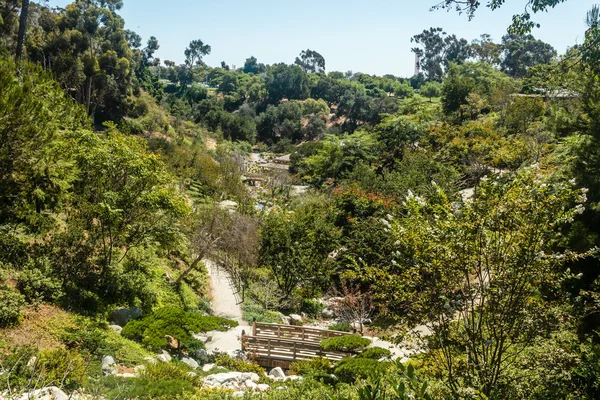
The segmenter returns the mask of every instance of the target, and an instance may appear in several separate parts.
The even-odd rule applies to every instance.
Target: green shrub
[[[391,351],[388,349],[383,348],[379,347],[374,347],[365,350],[355,357],[360,358],[365,358],[377,360],[381,359],[383,357],[387,357],[391,355]]]
[[[17,348],[0,349],[0,364],[4,371],[11,370],[10,379],[8,382],[4,375],[0,374],[0,393],[6,392],[10,388],[14,391],[21,391],[25,389],[29,383],[31,378],[31,370],[27,365],[29,361],[36,353],[36,349],[29,347],[21,347]]]
[[[266,377],[265,370],[256,363],[252,362],[235,359],[224,353],[220,353],[222,354],[217,355],[215,360],[215,364],[222,367],[232,371],[245,372],[252,372],[258,374],[262,378]]]
[[[4,285],[0,285],[0,328],[13,326],[18,324],[21,316],[21,309],[25,304],[24,296],[12,289]]]
[[[69,389],[74,389],[82,385],[85,381],[87,376],[86,372],[87,368],[86,360],[82,356],[77,353],[63,349],[56,349],[40,352],[37,356],[37,365],[34,370],[41,372],[42,380],[46,386],[63,386]]]
[[[326,358],[321,357],[317,357],[310,360],[304,360],[291,363],[289,371],[293,375],[300,375],[329,374],[332,368],[332,363]]]
[[[315,300],[309,299],[303,299],[301,306],[301,311],[305,313],[312,318],[320,318],[325,307],[323,304]]]
[[[367,358],[347,358],[338,362],[334,369],[334,374],[343,382],[352,383],[358,379],[365,379],[374,374],[378,373],[382,373],[388,368],[390,364],[385,362],[379,362],[375,360]]]
[[[360,336],[354,335],[345,335],[347,336],[342,336],[325,339],[321,341],[321,346],[324,350],[329,351],[338,351],[355,352],[364,349],[372,342],[368,339]]]
[[[338,322],[329,326],[328,328],[329,330],[347,332],[351,332],[353,329],[350,323],[345,321],[343,322]]]
[[[157,351],[166,346],[168,341],[164,337],[168,335],[179,340],[182,345],[192,343],[192,333],[205,332],[215,330],[226,331],[232,327],[237,326],[237,322],[220,317],[210,316],[206,316],[172,307],[166,307],[155,312],[139,320],[132,320],[124,327],[121,333],[124,337],[140,342],[150,350]]]
[[[23,268],[17,276],[17,289],[24,295],[27,302],[35,304],[43,302],[54,302],[63,295],[60,280],[55,278],[53,272],[50,262],[47,258],[31,259]]]
[[[249,323],[251,323],[255,318],[257,322],[275,323],[281,323],[281,318],[279,313],[274,311],[266,310],[261,306],[253,302],[249,301],[242,306],[243,319]]]

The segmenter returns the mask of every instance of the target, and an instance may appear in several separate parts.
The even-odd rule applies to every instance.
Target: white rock
[[[336,317],[335,312],[328,308],[324,308],[322,312],[322,317],[326,319],[332,319]]]
[[[287,325],[291,325],[291,318],[287,316],[282,316],[281,319],[283,324]]]
[[[191,358],[187,357],[182,357],[180,361],[187,365],[191,368],[193,369],[197,369],[199,366],[198,362],[195,360]]]
[[[117,366],[115,361],[113,357],[107,355],[102,358],[102,370],[103,376],[107,376],[114,375],[117,373]]]
[[[117,325],[109,325],[109,328],[114,331],[120,334],[123,328],[121,326]]]
[[[202,368],[203,372],[207,372],[214,368],[217,365],[213,363],[209,363],[211,364],[205,364]]]
[[[281,378],[285,379],[286,376],[283,370],[279,367],[274,367],[269,373],[269,377],[274,378]]]
[[[244,384],[247,389],[252,390],[256,390],[258,389],[258,385],[254,382],[252,380],[248,379],[249,380],[246,380]]]
[[[250,380],[253,382],[258,382],[260,379],[259,375],[255,373],[250,372],[248,373],[243,373],[241,377],[242,380]]]
[[[240,391],[239,391],[232,393],[232,395],[231,396],[235,398],[240,398],[245,396],[244,392]]]
[[[241,380],[241,379],[244,374],[240,372],[230,372],[226,373],[221,373],[209,375],[204,378],[204,382],[210,385],[223,385],[228,382],[233,381],[237,381]]]
[[[270,386],[266,384],[258,384],[257,386],[257,390],[263,392],[267,392],[271,390]]]
[[[303,324],[303,320],[301,316],[296,314],[292,314],[289,316],[291,320],[291,324],[294,325],[300,326]]]
[[[148,357],[144,358],[144,361],[150,364],[155,364],[157,363],[157,359],[153,357]]]
[[[67,400],[70,398],[64,392],[57,387],[52,386],[30,392],[19,398],[19,400]]]
[[[292,375],[290,376],[288,376],[286,380],[297,381],[302,381],[304,378],[302,376]]]
[[[158,361],[165,362],[171,362],[172,358],[169,354],[169,353],[164,350],[163,350],[161,354],[160,354],[155,357]]]
[[[38,359],[36,356],[34,356],[30,358],[27,364],[28,369],[33,370],[35,367],[37,363]]]

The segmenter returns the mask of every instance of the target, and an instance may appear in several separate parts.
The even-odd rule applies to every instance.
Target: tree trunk
[[[19,26],[17,45],[15,57],[18,62],[22,59],[24,43],[26,33],[28,16],[28,12],[30,0],[23,0],[22,3]]]

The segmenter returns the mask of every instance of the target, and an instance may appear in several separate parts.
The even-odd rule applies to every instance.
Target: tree
[[[500,62],[501,46],[493,42],[491,36],[488,34],[482,34],[479,39],[474,39],[470,46],[472,55],[477,61],[484,62],[494,65]]]
[[[527,0],[525,4],[525,11],[521,14],[517,14],[513,16],[513,22],[509,29],[513,33],[519,33],[521,34],[529,32],[535,27],[540,25],[531,20],[531,13],[545,12],[568,0]],[[433,10],[442,8],[449,9],[453,8],[460,13],[466,13],[471,20],[482,2],[478,1],[464,0],[444,0],[433,6]],[[494,10],[498,9],[504,4],[505,0],[488,0],[486,6]]]
[[[597,29],[600,24],[600,6],[596,4],[592,6],[592,9],[587,12],[586,17],[586,23],[589,29]]]
[[[342,279],[339,290],[334,289],[332,294],[333,296],[330,300],[330,306],[335,313],[344,321],[351,323],[358,323],[359,328],[358,331],[362,336],[365,322],[370,319],[374,310],[371,294],[369,292],[365,292],[360,288],[360,284],[347,281]]]
[[[309,73],[325,73],[325,60],[323,56],[317,52],[309,49],[301,51],[299,58],[298,56],[294,63],[302,68],[304,72]]]
[[[516,35],[505,35],[502,39],[502,56],[501,69],[509,75],[518,78],[524,78],[529,68],[542,64],[549,64],[556,55],[556,50],[550,45],[540,40],[535,39],[531,34],[518,36]]]
[[[259,65],[257,58],[253,56],[249,57],[251,58],[246,59],[243,69],[243,72],[249,74],[259,74],[264,73],[266,69],[265,65],[261,63]]]
[[[441,87],[442,87],[440,83],[433,81],[429,81],[431,82],[427,82],[424,86],[422,86],[420,90],[420,94],[430,99],[430,102],[432,102],[432,98],[441,96]]]
[[[498,382],[502,380],[517,355],[539,338],[557,326],[556,318],[550,310],[553,295],[546,296],[559,287],[564,280],[573,279],[560,266],[583,255],[560,251],[556,246],[562,228],[583,210],[584,193],[566,182],[558,182],[551,177],[544,177],[537,168],[529,168],[513,176],[493,177],[479,186],[473,199],[453,205],[441,190],[428,201],[408,194],[406,217],[393,223],[399,250],[404,260],[389,266],[388,270],[368,269],[375,302],[384,306],[389,314],[411,324],[426,324],[432,331],[429,343],[439,366],[443,369],[449,386],[454,390],[463,385],[478,388],[487,396],[495,397]],[[458,361],[466,356],[469,361],[461,366]]]
[[[336,249],[339,234],[330,220],[330,214],[325,206],[316,199],[311,199],[291,210],[274,211],[268,214],[263,222],[261,237],[260,254],[260,265],[270,270],[283,296],[283,300],[289,300],[295,290],[301,287],[308,293],[320,294],[329,285],[334,265],[328,254]]]
[[[202,61],[202,57],[210,54],[211,50],[211,45],[205,44],[201,39],[191,41],[189,45],[186,49],[184,53],[186,58],[185,62],[189,69],[194,67],[194,66]]]
[[[278,104],[282,99],[295,100],[304,100],[309,96],[310,92],[309,80],[307,75],[299,66],[295,65],[290,66],[282,63],[271,66],[267,70],[265,80],[265,85],[268,95],[268,99],[271,104]]]
[[[441,27],[435,28],[432,27],[419,34],[412,37],[411,41],[421,46],[410,49],[418,56],[418,68],[424,72],[427,79],[432,80],[441,81],[444,72],[444,68],[451,62],[461,63],[467,59],[469,55],[469,46],[465,39],[459,39],[454,35],[448,35]]]
[[[27,30],[27,22],[29,14],[29,8],[30,0],[22,0],[20,19],[19,26],[17,45],[16,52],[16,59],[21,60],[23,52],[24,43],[25,41],[25,37]]]

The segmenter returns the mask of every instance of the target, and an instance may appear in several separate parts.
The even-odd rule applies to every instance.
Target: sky
[[[183,63],[185,49],[191,40],[199,39],[212,46],[212,53],[203,59],[209,66],[219,66],[222,60],[231,66],[242,67],[246,58],[254,55],[260,63],[271,64],[281,62],[292,63],[301,51],[307,49],[316,50],[325,57],[327,71],[352,71],[379,75],[390,74],[406,77],[413,76],[414,60],[410,38],[430,27],[442,27],[446,32],[471,41],[486,32],[498,43],[512,21],[512,15],[523,12],[527,0],[508,0],[501,9],[493,11],[481,6],[472,22],[466,16],[442,10],[430,11],[430,7],[441,0],[181,0],[124,0],[124,7],[118,12],[125,20],[127,29],[137,32],[145,41],[151,36],[156,36],[161,47],[154,57]],[[533,31],[534,36],[554,46],[560,55],[570,46],[584,42],[586,12],[599,0],[569,0],[547,13],[535,14],[533,20],[540,23],[542,27]],[[63,0],[50,0],[49,5],[62,7],[73,1]]]

